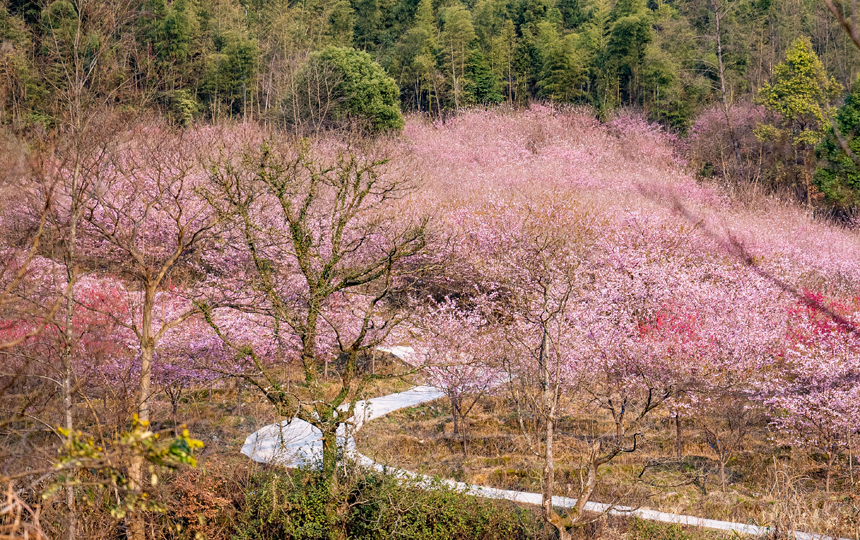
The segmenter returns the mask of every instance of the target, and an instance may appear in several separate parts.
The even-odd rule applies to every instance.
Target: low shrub
[[[627,534],[627,540],[723,540],[730,537],[715,531],[711,531],[696,529],[686,529],[677,524],[665,524],[646,521],[636,518],[631,524]]]
[[[361,540],[385,540],[397,538],[408,538],[418,540],[495,540],[548,538],[537,515],[532,511],[506,502],[481,499],[462,494],[440,483],[428,485],[378,472],[359,469],[338,478],[331,491],[315,470],[282,471],[268,468],[253,477],[246,493],[244,508],[238,518],[236,540],[315,539],[346,538]]]

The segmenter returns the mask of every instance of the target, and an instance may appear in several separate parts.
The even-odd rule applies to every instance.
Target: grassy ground
[[[839,492],[823,494],[819,463],[784,449],[772,449],[760,435],[754,437],[745,454],[730,466],[730,484],[724,493],[719,489],[714,458],[688,425],[682,463],[670,458],[674,449],[673,432],[667,418],[656,418],[646,428],[646,440],[640,451],[623,456],[601,470],[602,480],[594,500],[757,524],[795,524],[800,529],[854,537],[848,515],[860,502],[843,476],[838,483]],[[281,474],[281,470],[255,464],[238,452],[248,434],[280,419],[256,391],[247,387],[240,393],[234,388],[189,392],[180,400],[176,416],[205,447],[198,455],[198,467],[166,475],[159,487],[158,499],[165,503],[167,511],[151,515],[152,538],[191,539],[199,532],[207,539],[232,539],[256,527],[248,518],[248,494],[263,475]],[[540,491],[539,459],[528,452],[509,406],[503,400],[493,399],[479,405],[470,416],[465,454],[462,436],[455,435],[446,399],[396,412],[369,423],[358,433],[359,450],[380,462],[476,484],[531,491]],[[591,516],[592,520],[573,532],[578,540],[721,540],[729,536],[700,530],[647,523],[615,517]],[[568,444],[585,423],[585,419],[566,418],[559,424],[558,465],[558,494],[573,494],[580,477]],[[123,523],[111,517],[103,501],[85,505],[81,500],[81,530],[85,538],[121,538]],[[66,509],[62,498],[56,497],[45,502],[43,521],[54,537],[61,537]],[[379,380],[366,391],[369,398],[406,390],[419,381],[407,379]],[[154,429],[172,429],[172,406],[162,394],[153,401]],[[552,531],[532,527],[529,538],[552,538]],[[450,504],[478,508],[469,497]],[[538,522],[536,507],[520,508]],[[408,496],[431,504],[405,489],[398,497]],[[505,506],[492,511],[518,512]],[[91,402],[94,410],[103,409],[98,401]],[[409,508],[410,501],[393,501]]]
[[[834,493],[823,492],[822,468],[816,461],[790,449],[773,447],[762,432],[753,435],[742,454],[728,464],[726,490],[720,488],[718,462],[691,426],[686,426],[683,460],[674,459],[675,439],[669,418],[655,417],[645,430],[645,443],[634,453],[623,455],[601,469],[601,481],[593,500],[654,509],[715,519],[833,533],[853,538],[857,515],[857,492],[847,476],[840,477]],[[500,399],[488,400],[471,415],[464,449],[462,434],[455,436],[448,402],[444,399],[417,407],[401,410],[369,423],[358,435],[358,450],[382,463],[480,485],[536,492],[540,491],[540,459],[530,453],[510,408]],[[575,456],[568,451],[587,419],[564,418],[558,427],[556,474],[558,495],[575,495],[581,478]]]

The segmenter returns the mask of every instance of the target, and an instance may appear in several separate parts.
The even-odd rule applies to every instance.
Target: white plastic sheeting
[[[295,418],[278,424],[268,425],[247,437],[243,446],[241,452],[257,462],[278,464],[287,467],[295,467],[320,462],[322,448],[321,431],[302,420]],[[365,422],[385,415],[395,410],[416,405],[441,398],[445,395],[441,390],[428,386],[418,386],[407,391],[355,403],[355,414],[349,424],[342,424],[337,431],[338,444],[352,456],[356,456],[353,436],[347,436],[348,431],[357,431]]]

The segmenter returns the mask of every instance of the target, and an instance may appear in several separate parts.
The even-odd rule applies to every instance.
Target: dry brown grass
[[[229,540],[236,533],[235,520],[244,504],[245,486],[260,467],[239,452],[247,436],[266,425],[283,420],[257,390],[246,386],[240,390],[234,383],[211,389],[201,388],[185,392],[178,405],[179,426],[174,426],[172,405],[164,394],[157,394],[151,402],[152,418],[151,428],[155,431],[168,431],[185,425],[192,437],[200,440],[206,445],[197,455],[197,468],[184,468],[163,476],[151,495],[166,507],[166,512],[148,514],[147,521],[152,539],[195,539],[197,533],[210,540]],[[8,515],[0,515],[0,538],[6,531],[3,527],[18,527],[11,532],[23,533],[23,526],[34,523],[33,516],[22,520],[22,525],[14,525],[15,512],[38,513],[38,523],[48,539],[64,538],[68,516],[68,510],[62,492],[43,500],[41,495],[56,478],[47,477],[27,491],[9,509]],[[123,521],[110,514],[111,492],[80,489],[77,501],[79,539],[104,540],[125,537]],[[9,465],[39,469],[57,455],[58,438],[45,430],[30,430],[17,435],[8,427],[0,439],[3,443],[3,455],[10,459]],[[75,404],[76,429],[110,441],[117,432],[127,428],[119,419],[126,405],[115,400],[91,399]],[[411,377],[394,377],[372,381],[361,397],[370,398],[403,391],[415,385]],[[402,372],[404,368],[382,360],[375,366],[380,374]],[[328,386],[335,388],[333,368]],[[36,538],[37,528],[31,528],[31,537]]]
[[[720,490],[719,465],[714,454],[692,426],[686,426],[683,460],[674,459],[674,430],[667,416],[656,416],[645,428],[645,442],[635,453],[625,454],[600,470],[601,480],[593,500],[654,509],[714,519],[773,526],[781,530],[805,530],[857,538],[858,490],[844,474],[834,493],[824,493],[822,465],[813,458],[791,450],[770,445],[765,424],[752,436],[743,453],[728,465],[729,483],[725,492]],[[539,493],[541,465],[537,457],[529,454],[510,407],[506,407],[502,398],[490,398],[470,416],[466,454],[460,435],[454,437],[448,402],[443,400],[396,412],[368,424],[357,436],[359,451],[381,463],[479,485]],[[577,437],[590,422],[603,422],[598,418],[563,418],[558,429],[556,481],[560,495],[575,494],[581,479],[574,452]]]

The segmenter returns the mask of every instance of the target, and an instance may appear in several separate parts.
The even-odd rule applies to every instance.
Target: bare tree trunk
[[[138,417],[140,422],[150,422],[150,410],[149,401],[151,390],[151,371],[154,352],[154,342],[152,332],[153,312],[155,297],[155,285],[146,283],[144,293],[144,300],[142,314],[142,326],[140,338],[141,352],[141,360],[138,396]]]
[[[675,443],[676,457],[679,461],[683,459],[683,446],[682,431],[681,424],[680,413],[676,413],[674,417],[675,429]]]
[[[735,159],[738,166],[741,164],[741,159],[740,146],[733,128],[730,115],[730,108],[726,84],[721,35],[722,31],[722,19],[734,5],[732,3],[727,9],[723,10],[720,0],[713,0],[713,5],[716,30],[718,69],[723,110],[733,147]]]
[[[584,489],[581,491],[575,507],[575,516],[577,519],[581,518],[585,506],[590,499],[597,484],[597,476],[598,464],[593,461],[588,466],[587,476]],[[595,458],[599,455],[599,443],[596,443],[592,449],[592,457]]]
[[[847,433],[848,439],[848,450],[849,470],[850,480],[852,487],[855,486],[855,480],[853,460],[854,449],[853,444],[853,434],[849,428]]]
[[[142,323],[139,338],[141,349],[141,359],[139,383],[137,401],[137,414],[140,424],[147,424],[150,420],[149,398],[151,391],[151,370],[154,353],[154,342],[152,332],[152,322],[155,297],[155,285],[147,282],[144,287],[144,299],[142,313]],[[132,456],[130,468],[130,475],[134,488],[138,492],[142,491],[145,482],[144,461],[142,456]],[[129,529],[130,537],[134,540],[144,540],[146,536],[144,516],[139,512],[133,512],[129,519]]]
[[[458,86],[458,82],[456,77],[455,68],[454,49],[452,44],[451,50],[452,72],[452,81],[454,90],[455,106],[455,110],[459,111],[459,102],[458,97],[459,91]]]
[[[243,378],[238,378],[236,387],[237,395],[237,402],[236,415],[238,416],[242,414],[242,394],[244,382]]]
[[[552,505],[552,501],[554,482],[554,457],[553,450],[554,428],[554,423],[552,419],[548,417],[546,421],[545,436],[544,462],[542,484],[542,502],[545,519],[551,523],[554,521],[554,511]]]
[[[70,223],[68,236],[66,269],[68,282],[66,292],[66,308],[63,333],[62,373],[62,392],[64,416],[64,427],[67,431],[67,442],[71,443],[74,426],[72,390],[74,375],[72,357],[74,337],[73,326],[75,286],[77,277],[77,270],[75,264],[77,223],[78,213],[77,196],[80,174],[80,164],[76,162],[72,177],[70,219]],[[67,535],[68,540],[75,540],[77,533],[77,516],[75,504],[75,492],[74,487],[71,483],[66,486],[66,500],[68,512]]]
[[[437,106],[437,115],[441,116],[441,105],[437,84],[436,78],[434,75],[433,84],[434,94],[436,98]]]
[[[540,383],[542,387],[542,398],[546,424],[545,431],[544,465],[542,473],[542,507],[545,520],[556,528],[560,540],[567,540],[571,538],[565,525],[553,509],[552,500],[554,488],[554,427],[556,411],[556,389],[551,383],[550,370],[547,365],[547,332],[544,328],[539,355],[539,369]]]

